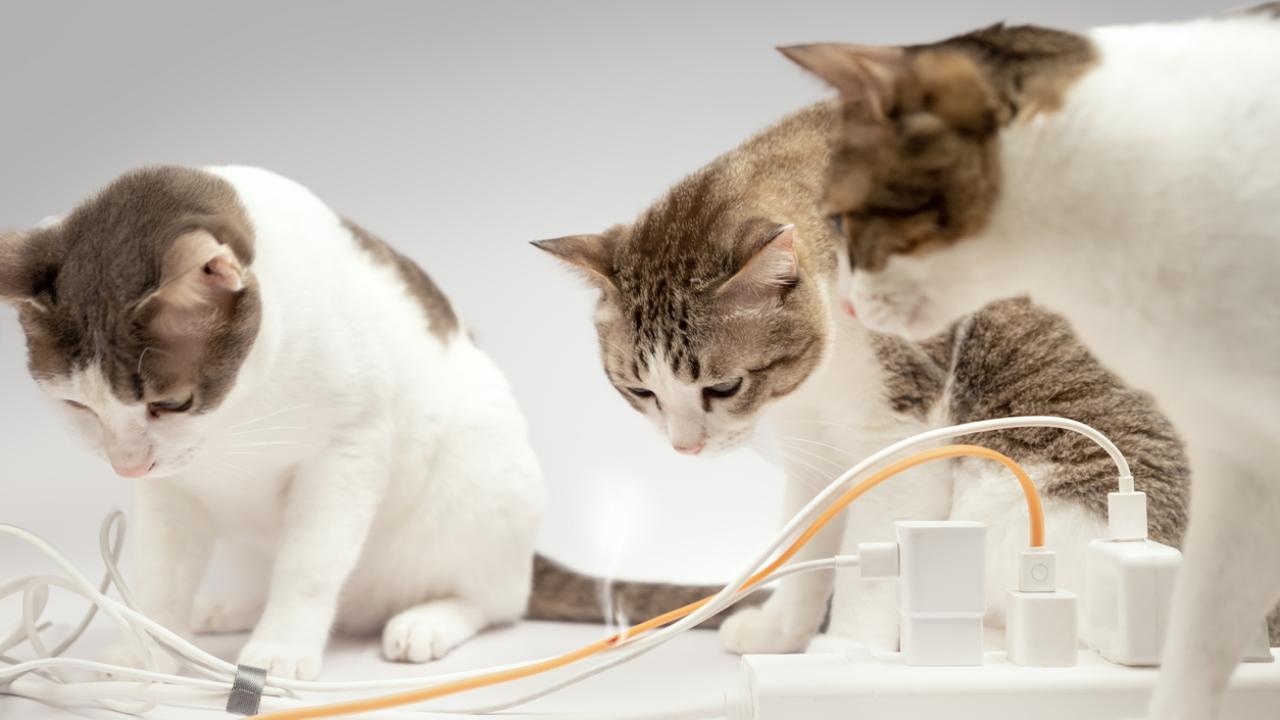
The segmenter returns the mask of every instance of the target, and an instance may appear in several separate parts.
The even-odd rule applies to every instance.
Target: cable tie
[[[225,708],[228,713],[250,716],[257,715],[262,695],[266,685],[266,670],[246,665],[238,665],[233,685]]]

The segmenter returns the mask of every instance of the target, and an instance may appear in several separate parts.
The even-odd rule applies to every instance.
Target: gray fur
[[[1180,438],[1149,396],[1128,387],[1104,368],[1073,335],[1066,320],[1022,298],[996,302],[919,347],[888,335],[876,338],[877,352],[887,371],[886,398],[893,409],[922,418],[944,402],[943,415],[955,423],[1019,415],[1060,415],[1097,427],[1117,444],[1131,464],[1137,488],[1148,494],[1150,532],[1155,540],[1179,547],[1186,526],[1189,496],[1189,469]],[[1041,484],[1044,495],[1076,501],[1099,517],[1106,517],[1107,494],[1115,490],[1115,469],[1108,456],[1092,442],[1076,434],[1052,429],[1021,429],[979,435],[959,439],[1003,452],[1023,464],[1049,464],[1053,469]]]
[[[193,414],[214,409],[232,388],[237,371],[257,335],[260,318],[260,297],[251,271],[245,278],[245,286],[209,326],[190,362],[165,362],[164,341],[149,335],[148,322],[156,304],[138,305],[160,285],[164,254],[178,236],[193,229],[205,230],[231,249],[247,269],[254,259],[253,230],[229,183],[209,173],[180,167],[151,167],[127,173],[72,211],[63,221],[16,236],[6,234],[0,256],[5,268],[0,275],[0,295],[18,302],[20,319],[27,336],[30,372],[37,377],[58,376],[94,362],[100,365],[116,396],[126,403],[165,397],[176,387],[193,387]]]
[[[580,573],[540,554],[534,558],[533,590],[526,615],[529,619],[597,623],[616,619],[607,615],[602,603],[606,580]],[[611,582],[610,593],[616,604],[610,611],[619,618],[633,623],[649,619],[718,593],[723,586],[681,585],[623,580]],[[736,607],[759,604],[767,597],[768,592],[757,592]],[[726,614],[722,613],[703,622],[699,627],[714,628],[719,626]]]
[[[1280,19],[1280,2],[1268,2],[1253,6],[1231,13],[1231,16],[1241,15],[1252,16],[1260,16],[1272,19]]]
[[[444,342],[457,333],[458,319],[448,299],[421,267],[360,226],[349,220],[344,219],[343,224],[352,234],[361,247],[378,262],[394,267],[409,291],[422,308],[426,316],[429,330]]]

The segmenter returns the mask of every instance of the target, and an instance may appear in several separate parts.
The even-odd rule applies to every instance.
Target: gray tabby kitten
[[[1065,321],[1023,299],[1000,300],[920,345],[868,331],[841,302],[846,252],[842,236],[820,209],[829,135],[837,120],[837,106],[823,103],[795,114],[686,178],[630,225],[618,225],[599,235],[574,236],[534,243],[580,270],[602,292],[594,314],[605,372],[626,401],[653,421],[677,451],[688,454],[725,450],[745,444],[762,421],[779,435],[786,453],[787,489],[783,514],[788,517],[847,466],[896,439],[929,428],[977,419],[1027,414],[1059,414],[1094,425],[1115,440],[1133,465],[1137,486],[1149,494],[1152,536],[1176,546],[1185,527],[1188,475],[1180,441],[1148,397],[1121,384],[1075,339]],[[963,460],[925,466],[868,494],[808,548],[807,557],[829,556],[863,541],[891,538],[895,519],[979,519],[989,526],[989,621],[1001,622],[1003,591],[1016,583],[1013,560],[1027,541],[1025,507],[1002,467]],[[893,581],[814,573],[786,578],[769,601],[728,618],[720,631],[726,647],[739,653],[802,651],[817,632],[834,589],[828,633],[892,650],[898,643]],[[967,439],[1010,454],[1031,471],[1045,496],[1049,544],[1060,552],[1062,585],[1078,588],[1086,541],[1105,534],[1105,496],[1115,485],[1114,469],[1103,452],[1077,435],[1033,428]]]

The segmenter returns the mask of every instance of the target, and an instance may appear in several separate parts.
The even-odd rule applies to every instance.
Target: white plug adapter
[[[1089,646],[1114,663],[1135,666],[1158,665],[1168,622],[1169,603],[1178,569],[1181,563],[1181,553],[1174,548],[1149,540],[1120,540],[1098,539],[1090,543],[1087,556],[1084,601],[1084,636]]]
[[[1006,592],[1006,646],[1009,660],[1019,665],[1043,667],[1066,667],[1076,665],[1079,647],[1077,596],[1072,592],[1056,589],[1056,565],[1053,551],[1042,548],[1032,548],[1021,553],[1019,560],[1019,587]]]
[[[985,524],[969,521],[901,521],[896,523],[899,549],[899,605],[902,659],[908,665],[981,665],[983,657],[983,620],[985,613]]]

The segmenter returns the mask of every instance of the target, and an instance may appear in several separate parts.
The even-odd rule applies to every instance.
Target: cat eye
[[[62,400],[66,405],[74,409],[87,411],[91,409],[83,404],[73,400]]]
[[[153,417],[158,417],[163,414],[172,413],[180,413],[185,412],[193,406],[194,395],[183,401],[163,401],[148,403],[148,413]]]
[[[630,393],[638,398],[648,398],[653,397],[654,393],[651,391],[644,388],[636,387],[627,387],[626,390]]]
[[[704,387],[703,392],[707,397],[726,398],[735,395],[740,389],[743,383],[743,378],[739,377],[727,381]]]

